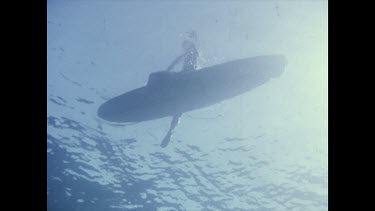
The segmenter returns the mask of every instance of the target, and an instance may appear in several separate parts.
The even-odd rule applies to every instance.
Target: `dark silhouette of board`
[[[174,115],[209,106],[220,102],[251,90],[282,74],[287,63],[286,58],[281,55],[268,55],[241,59],[200,69],[193,72],[166,72],[164,71],[152,73],[149,77],[147,85],[113,98],[102,104],[98,110],[98,116],[105,120],[113,122],[138,122],[156,119]]]

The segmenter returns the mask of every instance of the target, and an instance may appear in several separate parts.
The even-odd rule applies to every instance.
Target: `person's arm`
[[[179,63],[186,54],[186,53],[176,58],[172,63],[167,69],[166,71],[170,71],[175,65]]]

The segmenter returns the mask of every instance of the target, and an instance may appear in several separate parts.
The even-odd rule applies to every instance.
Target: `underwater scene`
[[[155,1],[105,0],[47,0],[47,207],[49,211],[107,211],[128,210],[173,211],[177,210],[204,211],[292,210],[311,211],[328,210],[328,1],[228,1],[224,0],[182,1],[161,0]]]

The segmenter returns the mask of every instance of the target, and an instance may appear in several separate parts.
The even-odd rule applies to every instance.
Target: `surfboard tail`
[[[288,62],[285,56],[280,54],[276,55],[275,55],[273,60],[269,60],[272,61],[272,66],[275,68],[272,68],[272,71],[270,75],[272,78],[276,78],[280,77],[283,73],[285,69],[286,65],[287,67]]]

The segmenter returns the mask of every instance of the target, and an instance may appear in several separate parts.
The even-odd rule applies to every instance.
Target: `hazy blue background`
[[[48,65],[47,99],[48,163],[48,207],[50,211],[65,210],[105,211],[111,210],[327,210],[328,198],[327,92],[328,22],[327,1],[151,1],[124,1],[48,0]],[[102,121],[96,117],[96,110],[105,100],[144,85],[150,73],[165,69],[182,51],[181,45],[186,31],[195,30],[198,36],[197,47],[201,56],[198,61],[200,68],[240,58],[277,53],[284,54],[288,60],[288,65],[283,75],[252,91],[208,108],[187,113],[182,118],[168,147],[163,149],[159,145],[169,127],[171,118],[167,118],[125,126]]]

